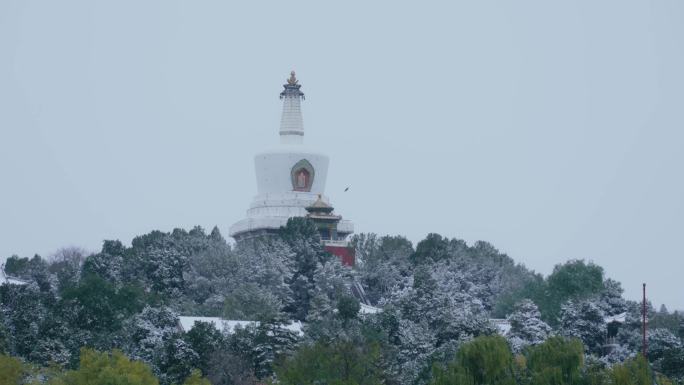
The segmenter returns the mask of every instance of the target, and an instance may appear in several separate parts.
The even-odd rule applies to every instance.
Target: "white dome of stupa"
[[[280,144],[277,148],[257,154],[254,159],[257,183],[257,194],[254,198],[247,213],[247,217],[231,226],[229,235],[238,239],[278,229],[286,224],[290,217],[303,217],[307,215],[306,207],[310,206],[318,199],[328,203],[328,198],[324,195],[329,161],[329,156],[309,149],[303,145],[304,133],[301,105],[304,96],[293,71],[280,96],[283,101],[283,109],[280,127]],[[353,223],[342,219],[337,226],[341,234],[353,233]]]

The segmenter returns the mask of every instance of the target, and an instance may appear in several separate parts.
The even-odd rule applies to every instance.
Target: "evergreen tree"
[[[360,308],[360,304],[358,300],[350,296],[343,296],[338,300],[337,307],[337,313],[339,317],[346,321],[356,318],[359,312]]]
[[[73,247],[66,248],[61,248],[50,257],[51,262],[48,268],[49,272],[54,275],[57,279],[59,291],[62,292],[66,289],[74,287],[78,285],[80,278],[82,266],[88,254],[84,249]]]
[[[156,357],[154,364],[157,373],[161,383],[170,385],[182,383],[187,378],[192,375],[193,370],[200,365],[200,357],[192,348],[190,344],[184,340],[182,335],[178,334],[174,334],[163,341],[162,354]]]
[[[6,259],[4,266],[4,272],[8,275],[17,277],[26,276],[28,272],[29,268],[29,258],[21,258],[17,255],[13,255]]]
[[[163,384],[178,383],[183,381],[199,363],[199,356],[178,332],[178,316],[168,308],[155,308],[147,306],[138,314],[128,320],[124,326],[123,335],[127,337],[124,343],[127,352],[132,358],[146,362],[150,365]]]
[[[128,280],[128,271],[137,267],[128,255],[125,246],[119,241],[105,240],[101,252],[87,257],[84,263],[82,271],[82,276],[88,276],[95,275],[108,282],[115,285],[120,285],[125,279]]]
[[[547,279],[547,300],[538,304],[542,311],[542,316],[546,313],[545,317],[551,324],[556,324],[563,304],[569,300],[574,300],[574,301],[587,299],[600,293],[604,289],[603,282],[603,277],[604,273],[601,267],[591,262],[587,263],[582,260],[572,260],[562,264],[556,265],[552,273]]]
[[[0,311],[0,354],[5,354],[9,353],[9,350],[12,343],[10,333],[7,331],[5,319],[4,315],[2,311]]]
[[[357,260],[355,267],[359,274],[359,279],[365,289],[366,297],[371,303],[375,304],[390,296],[395,287],[407,285],[408,278],[411,274],[413,268],[409,258],[414,252],[411,242],[402,236],[385,236],[378,239],[375,234],[358,234],[351,239],[351,243],[356,251]]]
[[[677,379],[680,383],[684,382],[684,349],[680,348],[676,348],[674,349],[670,349],[665,351],[662,358],[659,363],[659,368],[664,374],[673,379]]]
[[[448,259],[449,255],[449,240],[438,234],[429,233],[426,238],[418,243],[415,251],[411,257],[412,262],[417,265],[425,263],[429,263],[436,262]]]
[[[517,305],[515,310],[508,318],[511,328],[507,336],[512,348],[515,353],[520,353],[526,347],[532,345],[538,345],[547,339],[551,333],[551,327],[541,320],[541,315],[536,305],[530,300],[523,300]]]
[[[258,326],[254,328],[252,347],[252,354],[255,364],[255,372],[258,378],[265,378],[269,376],[273,373],[273,367],[277,360],[288,355],[293,351],[298,339],[297,333],[291,330],[286,327],[287,321],[281,318],[273,318],[261,320]]]
[[[189,234],[182,230],[176,228],[171,234],[154,231],[148,234],[133,238],[131,252],[135,257],[151,289],[158,293],[162,293],[171,297],[180,295],[185,288],[183,274],[188,265],[188,258],[193,250],[192,237],[203,236],[201,229],[196,229],[193,234]]]
[[[597,354],[601,354],[601,348],[604,342],[606,331],[606,326],[604,320],[604,314],[596,303],[592,301],[586,300],[584,301],[570,301],[562,306],[560,324],[560,335],[567,337],[576,338],[580,339],[584,344],[588,352],[592,352]]]
[[[26,258],[20,258],[14,255],[5,261],[5,273],[11,276],[17,277],[21,279],[33,282],[39,287],[40,291],[45,292],[54,291],[57,285],[56,279],[50,275],[47,262],[41,256],[37,255],[30,259]]]
[[[216,352],[222,348],[225,343],[223,334],[215,328],[213,324],[205,322],[200,322],[196,321],[192,328],[182,337],[190,346],[193,351],[197,353],[198,357],[197,368],[203,373],[208,373],[210,361]]]
[[[320,241],[320,236],[313,222],[306,218],[295,217],[288,219],[287,225],[280,230],[279,237],[288,245],[292,252],[292,277],[287,280],[291,290],[292,298],[286,306],[286,310],[294,319],[304,321],[309,310],[310,300],[314,296],[315,288],[314,276],[318,267],[331,259],[331,255],[324,251]]]
[[[600,292],[597,304],[606,315],[616,315],[627,311],[627,301],[622,297],[623,291],[620,283],[611,279],[606,279],[603,285],[604,289]]]
[[[26,285],[0,285],[0,301],[4,315],[5,329],[10,336],[7,350],[12,354],[29,360],[42,339],[48,334],[52,309],[56,300],[51,293],[42,292],[36,283],[32,282]],[[62,362],[61,358],[54,361]],[[48,358],[41,354],[41,358]],[[35,355],[32,359],[39,359]]]
[[[682,342],[678,337],[668,330],[663,328],[658,328],[649,330],[647,335],[648,341],[648,358],[653,361],[662,358],[665,352],[669,350],[682,348]]]
[[[214,352],[209,362],[207,377],[213,385],[255,385],[260,383],[254,373],[254,369],[250,362],[245,357],[223,349]]]
[[[142,310],[145,304],[145,296],[141,289],[129,286],[123,286],[118,288],[96,275],[92,274],[83,278],[77,287],[68,288],[63,292],[61,306],[73,308],[71,323],[83,329],[95,332],[111,332],[120,329],[122,322],[128,317]]]
[[[279,298],[268,289],[253,282],[246,282],[241,285],[225,296],[224,305],[222,314],[224,318],[235,320],[254,320],[254,319],[275,317],[281,311],[282,303]]]
[[[419,379],[425,380],[428,376],[433,360],[448,360],[453,354],[458,344],[480,335],[495,333],[489,321],[482,302],[467,291],[478,292],[478,287],[467,281],[459,271],[451,269],[445,264],[437,264],[433,266],[421,265],[415,269],[412,286],[395,292],[386,304],[398,309],[398,331],[391,333],[396,336],[392,342],[397,350],[398,361],[396,370],[403,383],[412,383]]]

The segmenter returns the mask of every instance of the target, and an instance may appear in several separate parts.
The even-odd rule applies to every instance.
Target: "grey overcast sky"
[[[684,176],[684,2],[680,0],[645,1],[349,1],[337,2],[309,1],[53,1],[1,0],[0,5],[0,256],[46,254],[69,244],[97,251],[105,238],[130,242],[134,236],[156,229],[218,225],[225,235],[232,223],[242,218],[256,190],[252,155],[277,143],[281,103],[277,97],[290,70],[295,68],[307,97],[303,105],[307,144],[332,156],[326,192],[341,215],[355,222],[357,231],[404,235],[416,243],[430,231],[472,242],[483,239],[530,268],[548,275],[556,263],[579,257],[604,265],[607,275],[622,282],[628,298],[638,298],[642,282],[647,282],[653,302],[684,310]]]

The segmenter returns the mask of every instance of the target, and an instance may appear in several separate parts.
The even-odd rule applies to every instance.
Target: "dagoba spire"
[[[304,99],[304,93],[299,90],[301,86],[296,78],[294,70],[292,71],[288,80],[283,86],[285,90],[280,93],[280,97],[283,101],[283,107],[280,128],[280,133],[281,143],[286,144],[300,144],[303,142],[304,130],[301,109],[301,100]]]
[[[277,234],[282,226],[286,226],[289,219],[295,217],[307,217],[314,221],[324,246],[327,251],[340,257],[344,265],[354,265],[354,249],[350,248],[347,237],[354,232],[353,223],[336,214],[328,198],[324,195],[329,163],[329,157],[323,153],[314,151],[302,145],[304,133],[301,110],[301,102],[304,98],[299,82],[293,70],[280,95],[283,105],[280,129],[281,146],[258,154],[254,158],[257,187],[257,193],[254,197],[245,218],[230,226],[230,235],[237,241],[260,236]]]

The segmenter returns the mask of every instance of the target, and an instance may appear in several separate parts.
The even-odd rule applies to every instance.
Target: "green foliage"
[[[472,375],[475,384],[509,384],[513,383],[512,370],[512,355],[504,338],[497,336],[483,336],[476,339],[459,349],[456,360],[466,371]]]
[[[81,328],[94,331],[114,331],[120,329],[122,321],[129,316],[142,310],[145,304],[145,295],[141,289],[133,286],[124,286],[118,289],[113,285],[96,275],[92,274],[82,279],[78,286],[66,289],[62,294],[63,306],[72,306],[75,310],[75,317],[72,321]]]
[[[286,320],[278,319],[273,319],[269,320],[262,320],[254,330],[251,355],[252,355],[256,374],[259,378],[265,378],[273,373],[273,364],[278,360],[292,353],[298,337],[296,333],[285,328],[281,325]]]
[[[601,354],[601,347],[604,342],[607,329],[604,320],[604,314],[598,306],[593,301],[582,301],[578,302],[570,301],[562,306],[560,317],[559,334],[565,337],[572,338],[579,338],[585,346],[587,352]]]
[[[360,309],[360,305],[359,301],[355,298],[350,296],[344,296],[339,299],[337,304],[338,316],[344,320],[348,320],[352,319],[356,317]]]
[[[661,362],[660,363],[660,368],[663,373],[670,377],[684,379],[684,349],[671,349],[665,352]]]
[[[9,347],[11,343],[11,337],[5,326],[5,318],[4,314],[0,311],[0,354],[5,354],[9,352]]]
[[[558,324],[561,306],[569,300],[581,300],[600,295],[604,289],[604,275],[603,268],[593,263],[580,260],[571,260],[563,264],[556,265],[552,273],[544,280],[541,276],[527,277],[517,289],[504,294],[499,298],[495,306],[495,316],[500,317],[508,315],[516,303],[523,299],[531,299],[539,308],[543,320],[553,326]]]
[[[558,318],[562,304],[568,300],[573,299],[585,299],[600,293],[603,288],[603,268],[591,262],[587,263],[582,260],[572,260],[560,265],[556,265],[551,275],[547,276],[547,300],[542,302],[541,310],[542,316],[553,322]]]
[[[199,366],[199,356],[184,339],[183,340],[179,334],[175,334],[164,340],[161,349],[162,354],[158,355],[153,362],[161,383],[166,384],[179,384],[192,374],[193,370]]]
[[[538,307],[543,303],[547,302],[546,291],[546,283],[542,275],[538,274],[534,274],[523,278],[519,283],[519,287],[515,290],[504,292],[497,300],[492,311],[492,316],[496,318],[505,318],[513,312],[517,304],[526,299],[532,300]],[[542,319],[546,320],[549,318],[542,314]]]
[[[0,354],[0,385],[17,385],[21,384],[22,379],[26,373],[26,370],[22,362],[15,358],[6,355]]]
[[[17,276],[21,275],[28,270],[29,262],[29,258],[21,258],[17,255],[13,255],[8,258],[5,262],[4,270],[6,274],[13,276]]]
[[[415,251],[411,257],[412,262],[417,265],[419,264],[435,262],[447,259],[449,256],[449,239],[434,233],[429,233],[426,238],[418,243]]]
[[[240,354],[225,350],[221,350],[214,353],[211,358],[209,365],[209,370],[206,375],[210,382],[215,385],[255,385],[259,383],[254,373],[254,369],[250,364],[245,354]]]
[[[0,301],[2,308],[4,325],[8,332],[8,351],[12,354],[33,362],[44,364],[51,360],[62,363],[69,359],[63,354],[63,344],[55,337],[63,337],[61,321],[55,305],[56,301],[51,291],[42,291],[37,285],[0,285]]]
[[[603,287],[603,268],[591,262],[587,263],[582,260],[572,260],[560,265],[556,265],[552,273],[547,279],[550,294],[562,298],[583,298],[598,293]]]
[[[285,385],[310,385],[319,384],[342,385],[366,385],[383,384],[383,374],[380,366],[381,358],[380,349],[377,344],[358,345],[351,342],[338,342],[340,343],[327,344],[317,343],[311,346],[303,346],[293,355],[276,367],[276,372],[279,383]]]
[[[210,381],[205,378],[203,378],[200,371],[198,370],[194,370],[191,374],[183,383],[183,385],[212,385]]]
[[[50,279],[50,275],[47,262],[40,256],[36,254],[31,259],[27,258],[19,258],[18,256],[14,255],[7,259],[5,266],[5,272],[6,274],[35,282],[38,286],[41,292],[49,292],[52,288],[52,283]]]
[[[610,371],[609,376],[611,385],[650,385],[653,383],[652,378],[652,374],[647,361],[643,356],[640,355],[624,363],[613,366]]]
[[[414,252],[413,246],[409,240],[401,236],[385,236],[378,238],[376,234],[367,234],[363,233],[352,236],[351,243],[356,252],[356,269],[360,274],[360,280],[363,284],[367,299],[372,303],[378,303],[381,299],[389,296],[394,288],[409,276],[413,267],[409,259]]]
[[[130,281],[133,273],[139,270],[137,265],[124,245],[120,241],[104,240],[101,252],[97,254],[89,256],[85,261],[81,273],[83,277],[87,276],[94,275],[103,279],[112,284],[117,285],[124,281]]]
[[[562,385],[566,385],[579,384],[581,380],[581,370],[584,362],[583,347],[580,341],[576,339],[566,339],[562,337],[551,337],[541,344],[536,346],[529,347],[525,354],[532,385],[543,385],[547,384]]]
[[[670,313],[664,305],[662,305],[659,311],[649,313],[649,327],[654,329],[659,328],[665,328],[681,338],[684,337],[684,316],[677,311]]]
[[[293,276],[287,281],[292,291],[292,299],[285,309],[296,320],[304,321],[309,311],[311,299],[314,295],[315,282],[314,275],[319,266],[331,260],[331,255],[324,250],[320,242],[320,236],[314,223],[310,219],[299,217],[288,218],[286,226],[280,229],[279,236],[289,247],[293,253],[292,260]]]
[[[80,366],[77,370],[69,371],[51,382],[51,385],[158,385],[158,381],[153,374],[149,366],[139,361],[132,361],[120,351],[115,350],[111,353],[103,353],[88,349],[81,350]]]
[[[222,316],[227,319],[244,320],[254,320],[264,318],[270,318],[276,316],[280,310],[281,303],[275,295],[259,285],[248,281],[225,296]]]
[[[668,378],[662,375],[658,374],[657,373],[655,383],[659,385],[675,385],[675,383]]]
[[[135,238],[130,248],[117,241],[105,241],[101,252],[87,257],[83,250],[64,250],[51,259],[11,257],[6,271],[29,282],[25,285],[0,285],[0,352],[18,356],[20,360],[0,355],[0,384],[34,381],[55,385],[88,384],[177,384],[251,385],[274,379],[284,384],[366,384],[413,385],[434,384],[543,385],[641,385],[657,379],[657,384],[670,384],[663,374],[680,381],[684,378],[683,317],[662,307],[658,313],[650,306],[649,362],[636,360],[620,363],[639,347],[639,304],[623,300],[620,283],[603,278],[603,269],[591,263],[572,261],[557,266],[547,279],[526,269],[485,241],[469,246],[463,241],[431,234],[414,248],[406,238],[359,234],[352,239],[360,263],[353,270],[345,267],[323,249],[316,226],[305,218],[293,218],[277,235],[243,241],[233,250],[216,228],[208,236],[199,226],[189,231],[154,232]],[[210,325],[201,322],[185,334],[177,329],[177,314],[220,316],[260,321],[226,336]],[[518,355],[514,356],[503,337],[485,336],[494,332],[488,317],[510,315],[515,303],[526,297],[538,305],[541,316],[532,305],[510,318],[513,328],[507,339]],[[598,358],[604,341],[603,314],[629,313],[616,338],[618,353]],[[359,314],[360,302],[349,295],[351,283],[360,283],[370,301],[383,306],[382,314]],[[585,364],[581,342],[550,336],[540,317],[557,327],[553,334],[580,337],[592,353]],[[281,326],[291,320],[306,320],[303,338]],[[108,354],[84,349],[79,361],[79,349],[85,345],[103,352],[120,346],[133,361],[117,351]]]
[[[498,336],[481,336],[465,344],[459,349],[455,359],[445,370],[435,367],[431,384],[436,385],[459,384],[486,385],[515,385],[513,366],[513,357],[505,338]]]
[[[279,232],[279,236],[289,244],[301,246],[314,240],[320,240],[320,235],[314,222],[307,218],[301,217],[293,217],[288,219],[286,226],[280,228]]]
[[[197,368],[203,373],[208,373],[210,360],[212,356],[224,343],[224,335],[214,327],[213,324],[205,322],[195,322],[194,327],[183,336],[185,341],[189,343],[192,349],[198,354],[199,358]]]
[[[77,285],[79,281],[81,273],[81,267],[87,256],[88,252],[83,249],[75,247],[68,247],[59,250],[51,256],[51,262],[48,268],[49,272],[57,278],[59,292],[63,291],[67,288],[73,287]]]

